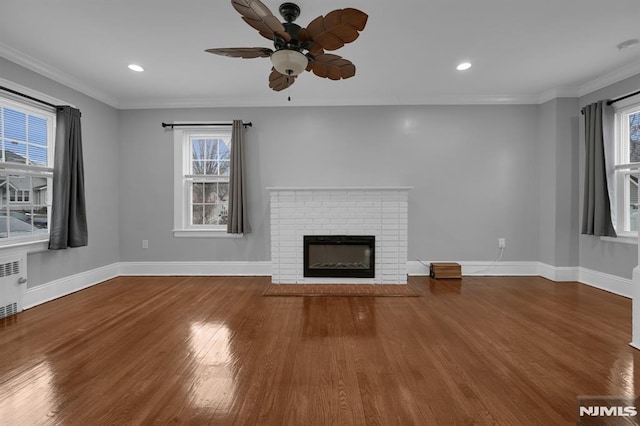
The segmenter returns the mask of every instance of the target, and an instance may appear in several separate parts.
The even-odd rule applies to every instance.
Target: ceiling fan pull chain
[[[286,77],[287,80],[288,98],[289,103],[291,100],[291,80],[290,82],[292,71],[290,70],[288,70],[288,74]]]

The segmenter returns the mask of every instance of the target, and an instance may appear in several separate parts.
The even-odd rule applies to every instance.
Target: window
[[[207,128],[174,130],[175,177],[174,190],[174,236],[205,236],[226,233],[228,216],[228,203],[230,168],[231,127],[226,127]]]
[[[619,235],[633,235],[638,233],[638,169],[640,165],[640,103],[636,96],[635,103],[628,103],[617,108],[616,115],[615,186],[615,199],[613,206],[616,230]]]
[[[9,97],[0,96],[0,246],[12,245],[17,242],[46,240],[48,236],[51,205],[51,194],[53,171],[53,147],[55,120],[55,113],[51,110],[45,110]]]

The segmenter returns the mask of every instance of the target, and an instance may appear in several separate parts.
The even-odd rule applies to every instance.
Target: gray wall
[[[538,260],[551,266],[578,266],[579,259],[578,248],[578,195],[579,191],[578,178],[578,131],[577,98],[557,98],[540,105],[540,111],[538,148],[539,212],[539,248]]]
[[[8,61],[0,57],[0,77],[50,96],[66,101],[76,106],[82,113],[82,126],[89,239],[89,247],[38,253],[28,255],[28,286],[32,287],[61,278],[115,263],[119,261],[119,246],[118,235],[119,223],[118,206],[119,202],[118,185],[118,113],[116,109]]]
[[[76,105],[82,111],[90,242],[89,247],[64,251],[36,253],[29,256],[30,287],[121,261],[269,261],[270,252],[267,186],[414,186],[410,192],[409,260],[493,260],[497,255],[497,237],[508,239],[504,260],[540,261],[555,266],[578,266],[628,278],[637,263],[637,247],[578,235],[581,214],[584,149],[583,123],[578,108],[599,99],[616,97],[637,90],[640,83],[639,75],[577,99],[555,99],[542,105],[230,108],[192,109],[117,110],[69,88],[0,58],[0,77]],[[173,237],[172,132],[163,129],[159,123],[181,120],[230,120],[236,118],[255,123],[247,132],[248,188],[253,232],[241,239],[178,239]],[[149,249],[142,249],[142,239],[149,240]]]
[[[555,236],[556,232],[556,164],[555,157],[556,137],[555,133],[556,123],[557,103],[553,100],[540,105],[538,143],[537,161],[539,190],[538,197],[539,242],[538,249],[538,260],[550,265],[555,264],[556,252]]]
[[[551,265],[558,266],[579,266],[579,224],[578,215],[579,185],[578,172],[579,168],[578,161],[579,143],[577,99],[573,98],[556,98],[557,108],[557,119],[555,131],[556,139],[556,213],[556,262]]]
[[[538,127],[538,105],[506,106],[426,106],[259,108],[126,110],[120,112],[120,261],[255,260],[268,261],[270,257],[268,195],[266,186],[414,186],[409,195],[409,260],[493,260],[498,256],[497,239],[502,236],[508,240],[504,260],[536,260],[538,256],[538,170],[536,166]],[[234,117],[253,122],[246,134],[249,202],[251,207],[250,220],[253,232],[242,239],[185,239],[173,237],[172,150],[172,132],[163,129],[160,123],[182,120],[230,120]],[[149,249],[142,249],[142,239],[149,239]]]
[[[606,241],[601,241],[599,237],[580,235],[579,244],[580,266],[594,270],[630,279],[632,275],[633,268],[638,265],[638,250],[637,245],[632,245]],[[637,75],[584,96],[579,99],[579,108],[591,103],[603,99],[613,99],[637,91],[640,86],[640,75]],[[584,119],[580,116],[580,137],[579,150],[580,182],[584,181],[584,157],[585,153],[584,142]],[[583,199],[583,195],[581,190],[579,201],[579,216],[581,221]]]

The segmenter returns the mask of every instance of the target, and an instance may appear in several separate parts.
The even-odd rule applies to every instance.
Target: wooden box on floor
[[[445,279],[456,278],[458,279],[462,277],[461,271],[461,267],[458,263],[450,262],[437,262],[430,264],[430,277],[437,279]]]

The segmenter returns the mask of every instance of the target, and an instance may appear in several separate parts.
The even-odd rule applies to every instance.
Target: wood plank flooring
[[[501,277],[438,281],[423,276],[409,279],[421,297],[261,297],[270,279],[263,277],[120,277],[0,321],[0,425],[118,425],[141,424],[247,425],[385,425],[498,424],[549,425],[576,424],[578,395],[634,396],[640,389],[640,352],[628,346],[631,336],[631,301],[578,283],[555,283],[541,278]]]

